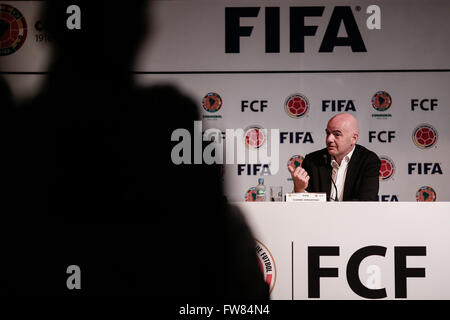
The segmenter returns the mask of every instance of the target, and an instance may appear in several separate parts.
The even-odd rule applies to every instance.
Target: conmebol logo
[[[251,202],[256,201],[257,192],[255,187],[250,187],[246,192],[244,196],[244,200],[247,202]]]
[[[212,113],[216,112],[221,109],[222,105],[222,100],[219,94],[218,94],[214,92],[210,92],[203,97],[202,102],[202,107],[208,112]]]
[[[292,166],[295,168],[301,166],[304,159],[304,157],[300,155],[294,155],[289,159],[287,163],[287,167]]]
[[[392,102],[392,99],[390,95],[385,91],[377,91],[373,96],[371,100],[372,107],[376,110],[379,111],[384,111],[388,110],[391,106]]]
[[[417,191],[416,196],[416,201],[421,202],[431,202],[436,201],[436,197],[437,198],[435,190],[431,187],[427,186],[423,186]]]

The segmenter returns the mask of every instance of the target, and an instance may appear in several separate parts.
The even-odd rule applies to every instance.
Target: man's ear
[[[353,144],[357,144],[356,143],[358,140],[359,134],[358,133],[354,133],[353,136],[353,141],[354,139]]]

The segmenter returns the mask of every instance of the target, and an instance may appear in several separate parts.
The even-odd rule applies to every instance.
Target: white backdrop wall
[[[358,119],[360,126],[359,143],[374,151],[382,158],[392,161],[392,174],[380,182],[380,201],[416,201],[416,194],[421,187],[431,187],[435,193],[429,193],[428,200],[450,201],[450,191],[448,187],[450,120],[449,100],[450,68],[448,35],[450,31],[450,2],[444,0],[336,1],[189,1],[154,1],[152,18],[154,30],[151,37],[143,43],[135,67],[137,84],[146,86],[161,82],[174,84],[198,103],[202,115],[203,129],[216,128],[222,131],[253,126],[280,130],[279,171],[270,166],[249,167],[244,164],[230,164],[225,166],[224,178],[227,188],[227,196],[230,201],[243,201],[247,190],[257,184],[257,178],[264,177],[266,186],[280,185],[288,192],[293,188],[286,165],[293,155],[303,156],[324,146],[325,136],[324,130],[328,119],[340,111],[331,107],[333,103],[342,105],[341,111],[348,111]],[[9,83],[17,100],[34,95],[45,75],[50,57],[51,41],[46,40],[45,31],[37,29],[40,1],[7,1],[3,2],[18,9],[25,17],[28,27],[27,39],[17,52],[0,57],[0,70]],[[226,10],[243,7],[259,8],[256,17],[240,17],[235,28],[253,27],[250,36],[239,36],[239,52],[226,53]],[[304,13],[312,7],[319,7],[320,15],[305,17],[304,26],[318,26],[314,35],[304,37],[304,52],[291,52],[290,37],[303,26],[301,19],[290,19],[290,12]],[[330,38],[353,38],[359,33],[366,51],[356,52],[349,45],[332,47],[332,52],[319,52],[327,30],[334,20],[338,22],[337,35]],[[266,16],[279,12],[279,52],[266,52]],[[290,116],[285,110],[286,99],[293,94],[301,94],[309,101],[305,115],[295,118]],[[421,124],[426,124],[437,138],[430,147],[418,147],[413,140],[413,133]],[[220,96],[223,105],[217,112],[209,112],[202,107],[202,100],[210,92]],[[372,99],[378,91],[385,91],[391,99],[390,107],[382,112],[372,107]],[[380,29],[369,29],[374,15],[365,11],[371,5],[377,5],[380,10],[378,22]],[[245,107],[253,101],[258,101],[253,108]],[[288,139],[297,135],[300,140]],[[351,26],[353,18],[357,27]],[[301,41],[298,35],[294,40]]]

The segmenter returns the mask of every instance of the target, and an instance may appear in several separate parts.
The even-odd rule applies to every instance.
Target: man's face
[[[329,154],[336,158],[342,158],[349,153],[352,149],[357,140],[357,135],[349,122],[342,119],[336,118],[332,118],[328,123],[326,130],[326,146]]]

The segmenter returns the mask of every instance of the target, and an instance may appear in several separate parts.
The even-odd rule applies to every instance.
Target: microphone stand
[[[328,165],[327,156],[325,153],[323,156],[326,168],[331,181],[334,187],[335,191],[335,197],[334,201],[339,202],[338,193],[336,185],[333,179],[332,180],[332,175],[330,173],[328,169]],[[330,198],[331,200],[331,196],[330,194]]]

